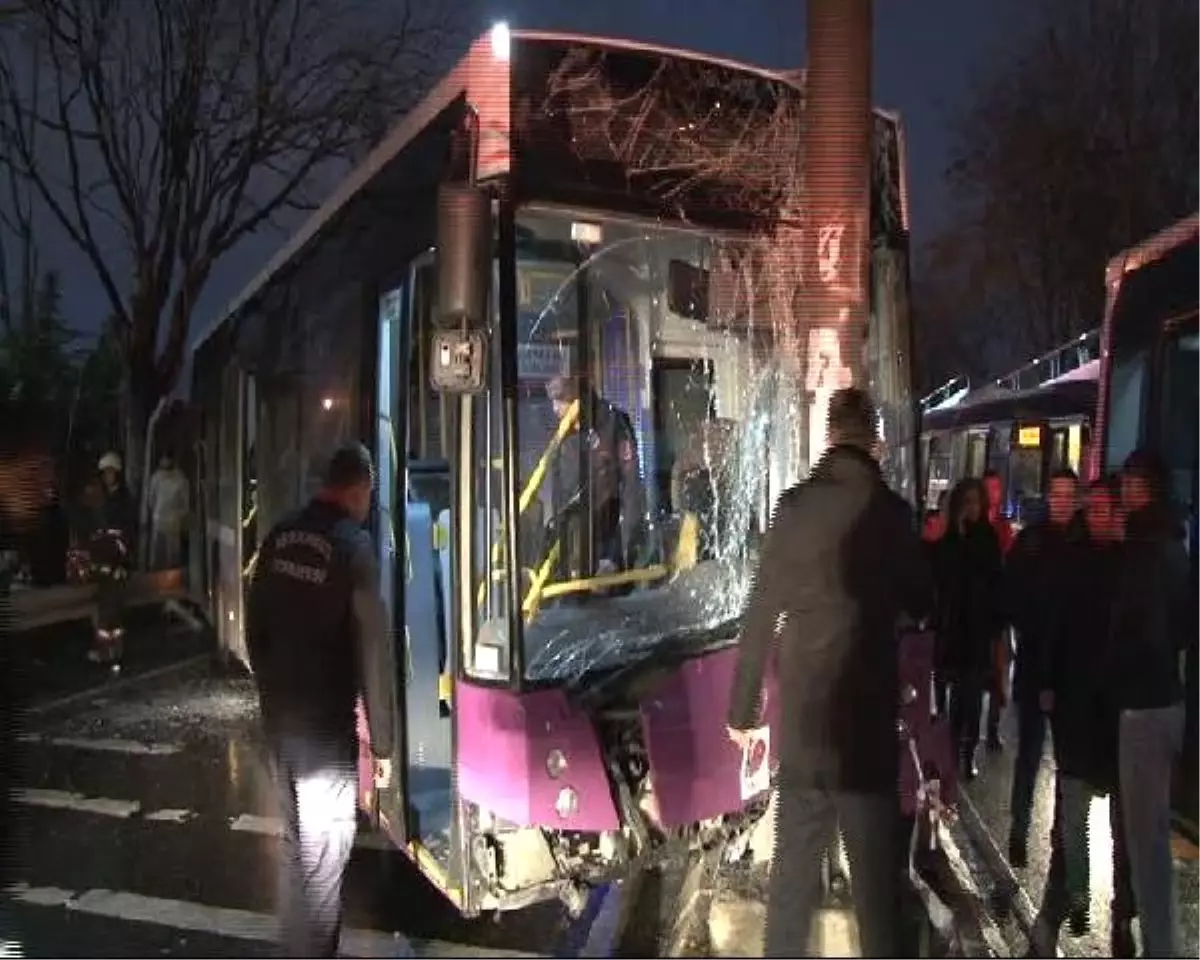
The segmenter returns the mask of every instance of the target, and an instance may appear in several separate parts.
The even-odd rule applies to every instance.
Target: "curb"
[[[1004,899],[1011,908],[1011,912],[1021,932],[1033,946],[1040,950],[1035,933],[1037,911],[1028,893],[1001,850],[965,789],[960,789],[957,797],[958,817],[972,845],[982,857],[987,868],[997,880],[997,896]],[[1053,956],[1060,957],[1068,956],[1058,946]]]
[[[206,652],[192,655],[180,660],[149,670],[122,677],[116,680],[109,680],[58,698],[37,703],[26,708],[24,712],[26,719],[39,719],[60,710],[90,699],[127,691],[141,684],[184,672],[210,660],[212,655]]]

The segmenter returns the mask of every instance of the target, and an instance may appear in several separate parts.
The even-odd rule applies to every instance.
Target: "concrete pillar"
[[[829,395],[841,386],[866,384],[864,355],[868,323],[869,232],[871,129],[872,0],[806,0],[807,16],[806,119],[803,152],[804,174],[803,294],[800,313],[801,343],[805,344],[805,387],[809,394],[809,462],[815,462],[825,445],[825,419]]]

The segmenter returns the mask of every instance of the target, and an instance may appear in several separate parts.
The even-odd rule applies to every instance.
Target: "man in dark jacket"
[[[359,445],[340,449],[331,460],[322,489],[308,505],[275,526],[264,540],[250,589],[247,634],[249,653],[259,692],[262,720],[280,781],[284,823],[284,850],[280,891],[284,945],[288,955],[298,957],[336,957],[341,921],[341,884],[356,833],[356,696],[363,691],[379,789],[389,786],[396,731],[394,659],[372,542],[362,526],[369,513],[373,478],[369,453]]]
[[[1048,634],[1057,620],[1055,612],[1063,601],[1057,584],[1065,563],[1069,530],[1078,510],[1078,480],[1074,472],[1063,468],[1050,478],[1046,515],[1021,531],[1007,556],[1005,571],[1005,590],[1010,620],[1017,633],[1017,650],[1012,699],[1017,712],[1018,740],[1010,803],[1011,823],[1008,858],[1014,868],[1027,866],[1027,849],[1036,780],[1045,747],[1046,719],[1041,704],[1041,680]]]
[[[1120,523],[1115,485],[1102,479],[1088,489],[1082,524],[1075,525],[1068,538],[1055,622],[1045,649],[1042,704],[1050,719],[1056,763],[1056,785],[1050,866],[1037,925],[1042,955],[1053,954],[1063,920],[1068,918],[1074,935],[1084,935],[1089,925],[1089,864],[1088,815],[1094,795],[1109,794],[1113,851],[1112,955],[1129,956],[1133,907],[1117,783],[1117,716],[1109,702],[1103,658],[1111,628],[1111,605],[1095,599],[1114,595],[1120,560]]]
[[[1120,786],[1131,870],[1145,957],[1180,956],[1171,850],[1170,804],[1172,771],[1183,738],[1184,710],[1180,662],[1192,616],[1183,523],[1166,498],[1167,474],[1160,458],[1149,450],[1137,450],[1128,457],[1122,470],[1121,489],[1126,518],[1123,553],[1113,605],[1108,661],[1110,687],[1119,708],[1119,760]]]
[[[634,555],[643,512],[643,494],[638,465],[636,440],[629,415],[588,389],[586,410],[581,408],[577,425],[564,439],[555,462],[551,488],[553,502],[551,520],[570,540],[563,554],[567,559],[567,577],[587,577],[628,569],[636,562]],[[556,416],[561,420],[575,401],[583,402],[578,381],[571,377],[555,377],[546,388]]]
[[[732,739],[746,749],[761,720],[761,690],[769,659],[777,664],[782,712],[778,736],[777,826],[768,910],[766,956],[805,956],[820,889],[819,863],[840,826],[847,850],[864,956],[897,956],[901,855],[898,825],[898,627],[903,612],[918,620],[931,613],[933,586],[927,560],[910,507],[884,484],[876,458],[876,420],[873,406],[862,390],[846,389],[833,394],[829,410],[830,447],[807,481],[783,493],[759,558],[757,576],[744,617],[728,722]]]

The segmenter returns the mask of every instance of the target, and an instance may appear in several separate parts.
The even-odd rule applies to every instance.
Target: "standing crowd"
[[[908,505],[887,488],[880,472],[874,407],[864,392],[837,391],[829,407],[829,447],[806,481],[783,493],[764,541],[743,622],[728,722],[730,738],[747,749],[763,719],[763,677],[772,668],[781,688],[774,857],[767,908],[766,956],[808,956],[813,917],[821,899],[819,863],[839,833],[845,842],[863,956],[902,956],[903,851],[899,843],[897,714],[899,638],[907,624],[930,624],[936,633],[934,710],[946,718],[963,779],[978,776],[980,747],[1000,754],[1003,711],[1014,709],[1017,738],[1011,801],[1010,864],[1027,869],[1036,779],[1050,734],[1056,760],[1051,865],[1029,955],[1053,955],[1063,925],[1079,935],[1089,928],[1088,819],[1094,797],[1109,795],[1114,853],[1113,956],[1135,956],[1131,921],[1138,916],[1144,957],[1178,956],[1171,836],[1171,781],[1184,734],[1182,655],[1197,633],[1183,518],[1170,506],[1168,476],[1158,456],[1145,449],[1130,454],[1119,475],[1081,488],[1075,473],[1061,469],[1049,479],[1044,515],[1016,532],[1002,515],[1002,480],[994,473],[961,482],[920,537]]]
[[[947,712],[966,779],[977,775],[983,695],[987,692],[986,741],[989,751],[1001,752],[1000,717],[1009,700],[1015,712],[1017,738],[1010,807],[1009,861],[1015,869],[1027,868],[1035,785],[1049,732],[1056,766],[1049,875],[1037,923],[1037,950],[1052,950],[1065,923],[1076,936],[1089,929],[1088,816],[1095,796],[1109,796],[1114,864],[1111,948],[1115,957],[1134,956],[1131,920],[1138,915],[1145,956],[1175,956],[1178,948],[1171,850],[1171,778],[1183,739],[1184,715],[1181,657],[1197,633],[1183,520],[1168,501],[1169,479],[1158,456],[1142,449],[1129,456],[1119,476],[1101,479],[1082,491],[1075,473],[1062,469],[1050,477],[1045,514],[1015,535],[1000,511],[1000,479],[994,474],[962,481],[951,493],[942,522],[926,524],[925,535],[937,583],[937,710]]]

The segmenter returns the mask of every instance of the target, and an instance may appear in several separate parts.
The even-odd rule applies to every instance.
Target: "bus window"
[[[659,506],[669,513],[682,508],[677,483],[673,483],[682,468],[689,466],[688,459],[702,463],[706,451],[696,441],[703,437],[705,424],[716,418],[712,361],[668,358],[660,358],[653,362],[651,383],[654,400],[654,427],[656,463],[645,468],[648,477],[652,466]],[[693,447],[699,447],[691,457]]]
[[[1042,490],[1043,447],[1025,447],[1015,446],[1011,451],[1009,483],[1013,502],[1020,504],[1027,500],[1040,498]]]
[[[1147,347],[1127,354],[1114,351],[1110,377],[1105,452],[1105,472],[1113,472],[1119,469],[1127,456],[1136,448],[1141,438],[1141,427],[1148,383],[1147,372],[1151,350]]]
[[[431,387],[429,372],[429,348],[436,306],[437,288],[435,264],[432,259],[414,269],[410,305],[410,314],[412,326],[408,360],[408,457],[423,461],[439,460],[446,457],[447,444],[444,432],[447,421],[445,414],[446,399]]]
[[[927,485],[926,489],[925,506],[926,510],[937,510],[942,493],[949,489],[951,484],[950,468],[950,456],[945,444],[939,437],[931,437],[928,442],[928,456],[926,466]]]
[[[967,458],[965,476],[977,478],[982,476],[986,468],[987,456],[987,432],[973,432],[968,435]]]
[[[1049,427],[1046,432],[1049,442],[1048,456],[1050,473],[1063,469],[1069,468],[1077,471],[1077,466],[1071,463],[1068,432],[1067,427]]]
[[[1193,317],[1190,330],[1174,332],[1165,342],[1163,356],[1161,398],[1159,402],[1161,446],[1171,473],[1173,492],[1178,502],[1185,505],[1194,504],[1198,450],[1198,408],[1200,404],[1200,389],[1198,385],[1198,344],[1200,340],[1196,331],[1196,321]]]

